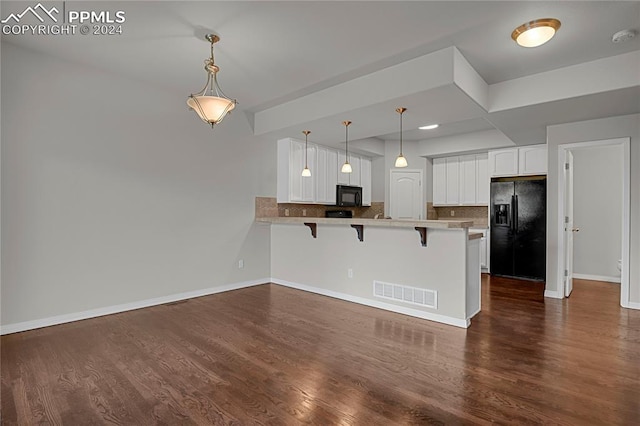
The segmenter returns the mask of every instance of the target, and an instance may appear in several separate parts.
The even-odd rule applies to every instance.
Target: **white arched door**
[[[389,214],[394,219],[415,219],[419,220],[424,218],[424,203],[422,185],[422,170],[391,170],[390,179],[390,203]]]

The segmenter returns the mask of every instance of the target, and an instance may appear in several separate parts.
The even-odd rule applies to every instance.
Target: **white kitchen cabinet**
[[[446,169],[446,158],[434,158],[433,161],[433,204],[437,206],[438,205],[446,205],[447,195],[447,188],[446,184],[447,180]]]
[[[536,145],[530,146],[491,151],[489,151],[489,169],[491,177],[531,175],[547,174],[547,145]]]
[[[467,206],[488,205],[489,197],[489,178],[487,172],[487,154],[471,154],[469,155],[457,156],[433,159],[433,200],[434,206]]]
[[[489,272],[489,252],[490,254],[489,245],[489,232],[488,228],[470,228],[468,232],[477,232],[482,233],[483,236],[480,240],[480,264],[482,272]]]
[[[490,176],[494,177],[503,176],[514,176],[518,174],[518,151],[516,147],[515,149],[508,149],[492,151],[488,152]]]
[[[309,147],[308,158],[308,165],[312,173],[312,177],[302,177],[301,173],[305,165],[305,146],[304,142],[289,138],[282,139],[277,142],[277,160],[278,165],[277,174],[277,201],[281,203],[298,202],[308,202],[315,199],[315,147]]]
[[[344,174],[339,171],[344,161],[344,153],[332,148],[308,142],[308,166],[311,171],[311,177],[302,177],[301,173],[305,164],[305,142],[290,138],[286,138],[277,141],[277,203],[301,203],[334,205],[336,201],[336,184],[360,186],[363,188],[363,205],[371,206],[371,162],[369,158],[356,155],[350,155],[350,162],[354,171],[350,174]]]
[[[476,186],[477,176],[476,157],[474,153],[473,155],[466,155],[458,157],[459,162],[460,200],[459,199],[461,205],[470,204],[476,204],[476,198],[477,184]]]
[[[488,170],[488,153],[476,154],[475,158],[476,158],[476,204],[481,205],[488,205],[490,197],[490,180]]]
[[[352,169],[352,173],[342,173],[341,169],[345,161],[345,154],[343,151],[339,151],[337,155],[338,155],[338,163],[337,167],[338,171],[338,184],[343,185],[360,186],[364,186],[363,181],[361,175],[361,163],[364,157],[349,153],[349,161],[351,165]]]
[[[371,160],[367,158],[361,157],[360,162],[361,172],[362,194],[362,202],[363,206],[370,206],[372,199],[372,187],[371,183],[372,177]]]
[[[317,146],[316,163],[316,202],[322,204],[335,204],[336,198],[336,189],[338,173],[337,165],[338,167],[337,151],[326,147]]]
[[[518,165],[519,163],[518,171],[519,175],[538,175],[547,173],[547,145],[538,145],[534,146],[523,147],[518,149],[519,156]]]
[[[338,161],[337,167],[338,173],[337,183],[340,185],[350,185],[350,173],[342,173],[342,167],[345,162],[345,153],[342,151],[338,151],[337,155]],[[352,155],[350,155],[350,163]]]
[[[305,164],[305,153],[304,155],[305,148],[303,143],[302,146],[302,162],[301,160],[302,167],[297,174],[299,176],[295,176],[295,170],[291,178],[301,179],[302,183],[302,197],[301,201],[307,203],[313,203],[316,199],[316,183],[317,173],[316,156],[317,150],[316,146],[309,145],[307,151],[307,164],[312,172],[312,176],[308,177],[303,177],[301,174]]]
[[[361,171],[361,157],[354,155],[350,155],[350,161],[352,168],[352,172],[349,176],[349,185],[354,186],[362,186]]]
[[[445,158],[446,166],[446,205],[460,205],[460,174],[459,161],[458,157],[449,157]]]

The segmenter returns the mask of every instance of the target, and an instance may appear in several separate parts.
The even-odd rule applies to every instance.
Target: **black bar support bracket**
[[[317,238],[317,224],[315,223],[310,223],[306,222],[303,224],[307,226],[310,228],[312,237],[315,238]]]
[[[421,243],[422,247],[427,247],[427,228],[425,227],[415,227],[415,230],[419,232],[421,240]]]
[[[352,224],[351,227],[355,229],[357,232],[358,238],[360,242],[363,242],[364,236],[364,226],[362,225]]]

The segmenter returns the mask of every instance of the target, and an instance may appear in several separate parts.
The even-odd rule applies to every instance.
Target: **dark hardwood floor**
[[[388,425],[409,424],[515,424],[636,425],[640,420],[640,311],[620,309],[618,285],[576,280],[574,293],[568,301],[543,299],[543,284],[484,276],[482,311],[466,330],[400,315],[274,285],[264,285],[201,298],[1,337],[1,392],[2,424],[126,425],[225,424],[323,425],[346,424]]]

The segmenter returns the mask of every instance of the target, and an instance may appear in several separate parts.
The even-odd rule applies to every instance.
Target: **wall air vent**
[[[375,297],[393,300],[400,302],[412,304],[437,309],[437,291],[394,284],[377,281],[373,281],[373,293]]]

